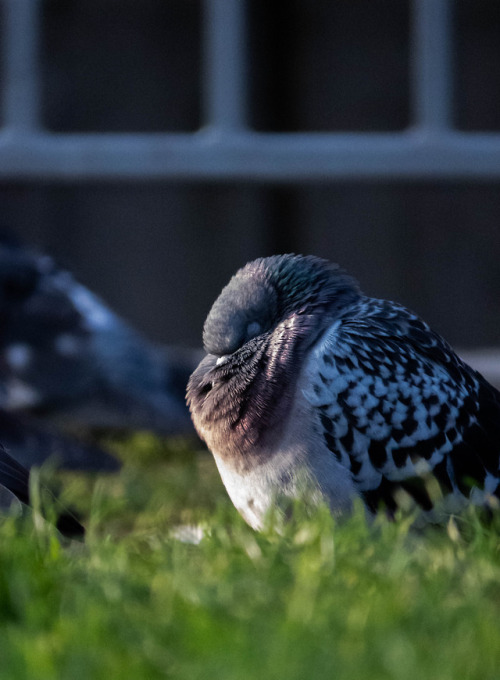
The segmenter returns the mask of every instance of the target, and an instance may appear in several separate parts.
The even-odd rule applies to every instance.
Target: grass
[[[246,526],[228,501],[210,457],[181,442],[165,447],[150,437],[138,437],[120,447],[125,464],[120,474],[94,479],[81,475],[65,475],[66,498],[76,499],[89,527],[86,544],[62,542],[52,527],[35,516],[4,519],[0,525],[0,677],[10,680],[148,678],[170,678],[190,680],[346,679],[485,680],[500,678],[500,524],[484,526],[472,510],[446,527],[414,532],[408,516],[391,523],[381,520],[369,526],[360,508],[350,520],[337,526],[323,507],[313,517],[296,516],[281,535],[271,532],[259,535]],[[198,544],[177,540],[176,527],[202,524],[206,534]]]

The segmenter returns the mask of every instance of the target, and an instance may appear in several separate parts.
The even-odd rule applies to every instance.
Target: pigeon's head
[[[324,313],[332,313],[357,299],[360,295],[356,282],[335,265],[316,257],[287,254],[258,259],[247,264],[235,274],[214,303],[204,325],[203,340],[206,353],[221,357],[234,353],[250,340],[269,331],[290,315],[311,313],[319,309]]]

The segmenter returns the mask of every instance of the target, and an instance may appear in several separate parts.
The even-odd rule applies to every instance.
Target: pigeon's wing
[[[0,443],[0,486],[6,489],[24,504],[30,505],[30,474],[28,470],[7,453],[4,447]],[[45,489],[50,495],[58,516],[56,526],[64,535],[72,537],[79,537],[84,535],[85,531],[83,527],[73,514],[61,507],[58,501],[51,492]]]
[[[22,503],[29,504],[29,472],[6,452],[5,448],[0,443],[0,484],[6,488],[16,496]]]
[[[459,359],[448,344],[415,315],[397,304],[376,300],[367,300],[360,304],[357,312],[335,323],[316,350],[312,365],[310,387],[304,394],[317,409],[318,424],[327,447],[351,472],[354,483],[368,506],[374,511],[382,501],[388,510],[395,510],[394,491],[402,487],[425,509],[432,508],[432,501],[420,479],[431,472],[444,490],[469,496],[473,487],[478,502],[498,492],[500,441],[500,394],[476,372]]]

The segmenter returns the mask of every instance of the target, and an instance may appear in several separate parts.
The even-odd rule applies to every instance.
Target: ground
[[[0,676],[12,680],[109,680],[116,677],[153,680],[159,678],[236,680],[245,679],[386,679],[425,680],[498,679],[500,672],[500,522],[484,523],[473,509],[441,526],[414,530],[411,513],[369,524],[360,508],[349,521],[337,525],[323,507],[311,516],[301,516],[300,509],[281,535],[271,530],[258,535],[242,522],[226,496],[210,456],[190,441],[162,443],[146,435],[117,445],[125,462],[121,473],[107,477],[63,474],[66,501],[71,498],[83,515],[89,532],[85,544],[63,542],[50,525],[34,516],[4,519],[0,525]]]

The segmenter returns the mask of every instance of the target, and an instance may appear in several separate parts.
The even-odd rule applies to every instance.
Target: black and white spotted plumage
[[[208,354],[190,378],[188,400],[196,429],[211,449],[232,500],[248,522],[258,529],[276,496],[298,496],[304,488],[328,502],[336,515],[349,511],[356,496],[362,498],[370,512],[382,506],[391,513],[397,508],[398,490],[403,489],[426,511],[434,506],[423,480],[432,475],[457,507],[468,501],[493,505],[500,496],[499,481],[500,437],[500,393],[456,355],[450,346],[419,317],[398,304],[361,295],[356,282],[332,264],[318,258],[286,255],[255,260],[239,271],[218,297],[204,325],[204,344]]]
[[[10,411],[30,412],[68,428],[84,428],[150,429],[162,434],[178,434],[193,431],[184,399],[185,386],[196,361],[188,353],[154,346],[114,313],[96,296],[76,281],[70,273],[58,267],[50,257],[33,252],[8,239],[0,240],[0,407]]]

